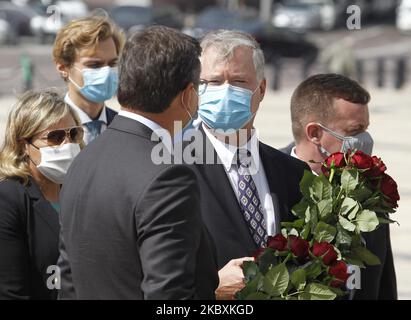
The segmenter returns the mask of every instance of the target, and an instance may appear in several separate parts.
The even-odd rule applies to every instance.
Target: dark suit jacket
[[[397,300],[397,294],[396,277],[390,239],[390,231],[388,225],[383,225],[373,232],[363,234],[368,249],[377,256],[378,256],[381,262],[381,265],[375,266],[367,266],[366,269],[361,269],[361,290],[356,289],[354,295],[354,300],[374,300],[378,299],[387,300]],[[294,143],[290,143],[288,146],[280,150],[290,155],[291,150],[295,145]]]
[[[64,182],[61,194],[61,219],[62,237],[60,266],[62,266],[62,289],[59,294],[60,299],[188,299],[192,298],[213,299],[218,282],[217,269],[211,242],[201,220],[200,209],[200,194],[195,173],[186,165],[154,164],[150,154],[157,143],[150,140],[152,130],[133,120],[117,115],[110,127],[85,148],[74,161]]]
[[[58,291],[47,289],[47,279],[54,273],[47,274],[47,268],[51,265],[56,265],[58,257],[58,249],[59,229],[58,214],[43,196],[33,179],[26,187],[17,180],[11,180],[0,181],[0,299],[55,299]]]
[[[201,204],[203,220],[211,234],[217,247],[218,265],[219,269],[232,259],[253,255],[257,247],[251,236],[246,222],[243,217],[239,203],[222,164],[197,164],[196,167],[201,189]],[[309,169],[305,163],[284,154],[260,142],[259,147],[260,156],[266,175],[269,189],[271,193],[275,212],[280,215],[280,221],[289,221],[294,219],[290,209],[300,200],[301,196],[299,189],[299,183],[303,175],[304,169]],[[199,128],[205,140],[211,145],[202,128]],[[214,158],[218,157],[215,152]]]

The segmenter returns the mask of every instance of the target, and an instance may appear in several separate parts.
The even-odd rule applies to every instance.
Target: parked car
[[[305,30],[310,29],[320,29],[326,31],[333,29],[340,24],[343,13],[343,10],[346,10],[346,6],[342,5],[342,1],[328,0],[284,0],[276,7],[272,21],[275,26],[282,28],[297,29],[301,29]]]
[[[182,30],[188,34],[200,38],[207,32],[213,29],[233,29],[249,33],[260,43],[261,47],[264,52],[267,63],[274,62],[276,58],[301,58],[307,61],[313,61],[316,59],[318,52],[316,45],[306,39],[304,34],[299,33],[274,27],[271,23],[264,23],[258,20],[258,17],[251,11],[230,11],[217,7],[210,7],[202,12],[198,17],[193,28]]]
[[[163,25],[180,30],[183,26],[183,16],[176,6],[164,6],[156,8],[149,6],[124,5],[122,6],[115,6],[109,10],[109,15],[114,22],[119,26],[128,34],[130,34],[136,31],[151,25]]]
[[[9,34],[10,32],[8,43],[12,44],[16,44],[19,42],[20,36],[28,36],[32,35],[30,26],[30,22],[31,18],[35,16],[36,12],[30,8],[18,6],[10,2],[4,1],[0,1],[0,18],[8,23]]]
[[[402,0],[400,4],[397,9],[397,13],[396,24],[397,28],[402,32],[406,33],[410,33],[411,31],[411,0]]]
[[[10,25],[5,19],[1,19],[0,17],[0,45],[8,44],[9,43]]]
[[[89,12],[88,8],[85,3],[79,0],[67,0],[63,1],[51,1],[46,4],[40,1],[32,5],[33,8],[38,14],[32,18],[30,22],[30,26],[33,33],[37,38],[40,43],[45,43],[50,38],[53,40],[58,31],[62,27],[71,20],[86,16]]]

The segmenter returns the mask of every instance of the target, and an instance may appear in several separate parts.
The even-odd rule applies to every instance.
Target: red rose
[[[268,237],[267,246],[268,247],[274,250],[282,251],[286,251],[287,249],[287,240],[282,234],[278,234],[273,237],[270,236]]]
[[[335,262],[337,260],[338,256],[337,252],[335,251],[334,246],[327,242],[315,242],[313,246],[313,248],[312,252],[315,256],[319,257],[323,256],[323,263],[328,266]]]
[[[289,247],[294,255],[298,258],[299,262],[304,260],[308,257],[309,253],[309,242],[296,236],[290,235],[289,238]]]
[[[331,167],[334,162],[334,167],[341,168],[339,167],[344,167],[346,164],[344,156],[344,154],[340,152],[336,152],[328,157],[325,161],[327,167]]]
[[[393,178],[386,174],[383,174],[380,187],[381,188],[381,192],[388,197],[389,197],[389,201],[390,203],[393,207],[394,208],[398,207],[397,201],[401,199],[400,198],[398,191],[398,187],[396,183]]]
[[[330,267],[328,273],[335,278],[331,283],[331,286],[337,288],[343,286],[346,282],[349,276],[348,272],[347,271],[347,264],[342,261],[335,261]]]
[[[328,176],[329,174],[330,169],[332,166],[338,168],[344,167],[346,164],[345,157],[344,159],[344,154],[340,152],[335,152],[337,153],[334,153],[325,159],[322,167],[321,168],[322,171],[324,175]]]
[[[266,248],[263,248],[261,247],[259,248],[255,251],[253,255],[255,263],[256,261],[257,263],[257,261],[262,254]]]
[[[387,168],[381,159],[375,156],[372,157],[373,163],[373,167],[366,173],[371,177],[377,177],[381,175],[385,172]]]
[[[359,150],[358,149],[351,157],[351,163],[359,169],[370,169],[373,165],[373,160],[370,156]]]

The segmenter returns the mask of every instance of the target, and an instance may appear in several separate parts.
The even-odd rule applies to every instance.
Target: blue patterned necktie
[[[260,247],[265,247],[267,240],[266,223],[264,217],[263,210],[256,186],[249,172],[249,168],[251,163],[250,153],[248,151],[247,157],[242,156],[241,154],[237,153],[238,181],[238,196],[241,208],[244,218],[247,223],[250,233],[255,243]]]
[[[93,120],[93,121],[85,123],[86,128],[87,127],[90,134],[90,137],[89,142],[93,141],[101,132],[102,125],[104,122],[100,120]]]

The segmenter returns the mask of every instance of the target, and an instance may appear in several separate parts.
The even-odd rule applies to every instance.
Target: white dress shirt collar
[[[81,123],[84,124],[93,121],[84,111],[75,104],[69,96],[69,93],[67,93],[64,99],[66,103],[76,111],[78,116],[79,116]],[[103,122],[103,123],[107,125],[107,123],[106,106],[104,105],[102,109],[99,118],[96,120],[99,120]]]
[[[171,139],[163,139],[165,138],[169,136],[169,135],[168,131],[161,126],[155,122],[147,118],[133,112],[131,112],[124,110],[120,110],[118,114],[120,116],[122,116],[136,121],[144,125],[150,129],[158,135],[158,136],[163,138],[162,142],[165,146],[166,147],[168,152],[171,154],[173,149]]]
[[[291,156],[302,161],[305,161],[300,159],[299,158],[296,153],[296,146],[295,146],[291,149],[290,156]],[[312,173],[317,176],[319,175],[316,172],[312,170]]]
[[[296,153],[296,146],[295,146],[291,149],[290,156],[295,158],[298,159],[299,159]]]
[[[212,132],[202,124],[207,137],[208,137],[222,163],[227,172],[229,171],[232,165],[236,155],[237,147],[223,142],[214,136]],[[251,168],[257,168],[256,172],[258,169],[260,160],[259,151],[259,144],[258,133],[257,129],[253,129],[252,135],[250,139],[246,145],[239,147],[242,149],[249,151],[251,155]]]

